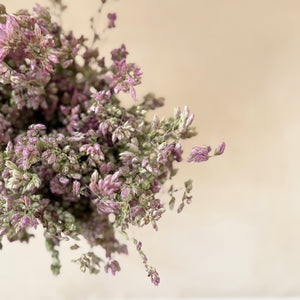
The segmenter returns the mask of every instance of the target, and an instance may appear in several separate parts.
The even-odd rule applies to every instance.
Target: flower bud
[[[21,197],[22,201],[24,202],[26,206],[29,206],[31,203],[31,199],[27,196],[25,195]]]
[[[215,150],[214,156],[215,154],[215,156],[223,154],[223,153],[225,149],[225,145],[226,146],[225,142],[222,142]]]
[[[73,193],[74,195],[78,195],[80,191],[80,182],[78,181],[74,181],[73,184]]]

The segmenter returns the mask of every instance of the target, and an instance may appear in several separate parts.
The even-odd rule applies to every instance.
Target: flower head
[[[193,162],[191,161],[198,162],[207,161],[209,158],[209,152],[211,151],[211,147],[209,146],[205,146],[199,147],[201,146],[196,146],[194,147],[193,147],[191,152],[188,158],[188,162]]]
[[[225,147],[226,146],[225,142],[222,142],[215,150],[214,156],[215,155],[220,155],[224,153]]]
[[[117,18],[117,17],[116,13],[108,13],[107,18],[108,16],[109,21],[108,28],[112,28],[115,27],[115,22]]]
[[[142,101],[124,105],[118,97],[120,92],[129,93],[133,99],[137,99],[135,87],[141,83],[142,72],[136,64],[127,60],[128,53],[125,45],[111,51],[111,62],[106,62],[98,49],[89,46],[89,42],[83,36],[78,38],[71,32],[67,32],[51,19],[50,11],[39,5],[35,6],[32,13],[22,10],[15,14],[6,13],[5,7],[0,4],[0,194],[0,248],[3,235],[10,241],[28,241],[31,236],[27,230],[31,227],[43,226],[47,249],[51,252],[53,260],[51,267],[54,274],[58,274],[61,268],[57,248],[62,240],[84,238],[92,247],[101,246],[106,254],[101,258],[91,251],[82,255],[76,261],[83,272],[98,273],[103,265],[105,271],[115,273],[120,270],[119,264],[114,258],[115,254],[127,254],[127,247],[119,241],[115,233],[118,229],[126,235],[130,226],[142,227],[151,224],[154,229],[158,230],[158,222],[166,211],[164,202],[159,197],[159,193],[167,180],[176,175],[176,165],[182,161],[183,153],[182,141],[197,134],[191,126],[194,116],[186,105],[182,111],[178,108],[173,117],[160,119],[155,115],[152,122],[147,119],[147,112],[164,106],[164,98],[148,93]],[[160,278],[155,268],[149,266],[147,257],[142,249],[142,243],[134,241],[148,275],[156,286],[160,283]],[[208,160],[211,148],[207,146],[195,146],[187,160],[198,162]],[[185,190],[177,211],[181,212],[184,206],[191,202],[192,183],[188,179],[185,183]],[[108,28],[115,27],[116,13],[108,13]],[[176,190],[172,185],[169,191],[171,198],[169,206],[174,207]],[[215,155],[221,155],[226,147],[224,142],[215,150]],[[61,10],[65,8],[60,0],[51,0],[53,4]]]

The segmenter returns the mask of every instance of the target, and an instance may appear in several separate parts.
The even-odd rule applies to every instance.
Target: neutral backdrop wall
[[[157,111],[159,116],[172,115],[174,107],[188,105],[196,116],[195,121],[199,134],[185,143],[185,159],[193,145],[211,144],[214,148],[223,140],[228,144],[224,156],[199,164],[182,163],[180,172],[175,182],[179,185],[190,177],[194,180],[193,203],[179,215],[174,212],[167,213],[160,223],[158,233],[154,232],[151,228],[132,231],[136,236],[142,238],[145,250],[152,264],[159,268],[162,283],[156,288],[150,282],[145,273],[141,262],[133,247],[129,247],[130,257],[120,257],[122,272],[114,277],[103,273],[96,276],[81,273],[76,265],[69,262],[75,256],[66,246],[62,248],[62,271],[60,277],[53,277],[49,269],[50,257],[44,247],[40,230],[30,245],[6,244],[0,255],[0,283],[1,299],[68,299],[73,300],[112,297],[185,297],[220,296],[300,296],[300,250],[299,149],[300,123],[299,118],[300,100],[300,1],[282,0],[110,0],[105,9],[98,26],[104,23],[108,12],[117,12],[117,28],[105,33],[100,44],[100,51],[109,58],[109,50],[125,42],[130,53],[129,60],[138,63],[144,72],[143,83],[136,91],[139,99],[149,90],[167,98],[165,107]],[[69,8],[64,17],[64,25],[78,34],[89,34],[89,17],[95,13],[99,0],[67,0]],[[12,13],[18,8],[31,8],[35,1],[1,0]],[[128,96],[124,101],[132,101]]]

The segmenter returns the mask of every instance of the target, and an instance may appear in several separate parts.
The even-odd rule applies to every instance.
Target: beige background
[[[64,246],[61,257],[63,263],[62,274],[58,277],[53,277],[49,270],[50,258],[44,247],[40,232],[30,245],[6,244],[0,255],[0,283],[1,299],[17,299],[20,294],[23,299],[97,299],[108,297],[189,297],[214,296],[300,296],[300,227],[299,172],[300,168],[299,151],[300,122],[299,118],[300,100],[300,1],[284,0],[122,0],[110,2],[103,13],[116,11],[118,15],[117,28],[105,34],[100,46],[103,54],[125,42],[130,53],[129,59],[139,64],[144,72],[143,84],[137,91],[138,97],[142,97],[147,91],[153,91],[166,97],[166,107],[157,111],[160,116],[173,114],[173,107],[188,105],[196,115],[195,124],[200,135],[185,143],[186,156],[193,145],[210,144],[214,147],[224,140],[228,144],[224,156],[201,164],[182,164],[180,173],[176,181],[178,185],[190,177],[194,180],[194,201],[180,216],[173,212],[167,213],[159,225],[160,230],[156,234],[151,228],[132,232],[142,239],[147,253],[153,265],[158,267],[162,281],[158,288],[152,286],[134,249],[130,247],[130,257],[121,257],[122,272],[115,277],[103,273],[97,276],[81,273],[76,265],[70,262],[73,253]],[[97,0],[69,0],[64,23],[78,34],[89,32],[89,17],[96,11]],[[2,0],[11,13],[17,8],[30,7],[36,1]]]

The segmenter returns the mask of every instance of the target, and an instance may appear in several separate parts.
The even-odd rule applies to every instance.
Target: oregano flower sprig
[[[47,9],[36,4],[32,13],[22,9],[15,14],[8,14],[4,6],[0,6],[0,214],[0,242],[5,235],[9,241],[28,241],[32,234],[27,230],[43,226],[47,249],[52,253],[53,262],[51,268],[54,274],[58,274],[61,267],[57,248],[62,241],[72,239],[77,242],[82,237],[95,249],[100,245],[105,251],[105,258],[101,258],[91,251],[75,260],[83,271],[98,273],[101,268],[114,274],[121,269],[114,254],[127,254],[127,247],[115,237],[116,230],[126,234],[130,225],[140,227],[150,224],[157,230],[157,223],[165,211],[165,204],[158,197],[161,187],[177,173],[174,163],[183,161],[182,140],[196,136],[195,128],[191,127],[194,117],[187,107],[176,109],[173,117],[159,119],[156,114],[151,122],[146,119],[147,112],[160,107],[164,104],[164,99],[149,92],[140,102],[134,87],[141,83],[142,72],[136,64],[127,62],[128,53],[124,44],[111,52],[112,62],[107,65],[97,49],[89,47],[84,37],[76,38],[72,32],[66,32],[56,23],[51,21],[51,15]],[[195,146],[187,161],[205,161],[210,158],[211,146]],[[157,271],[150,266],[138,240],[132,239],[142,259],[148,274],[156,286],[160,281]],[[185,204],[191,202],[192,181],[188,179],[185,183],[185,190],[177,211],[181,212]],[[117,96],[121,92],[130,93],[134,101],[130,108],[124,108]],[[170,208],[174,207],[176,189],[171,185],[169,192],[171,199],[169,203]],[[116,14],[110,13],[108,17],[108,28],[115,28]],[[224,142],[215,151],[214,156],[221,155],[226,147]],[[61,1],[53,1],[63,8]],[[75,244],[70,249],[77,249],[79,245]]]

